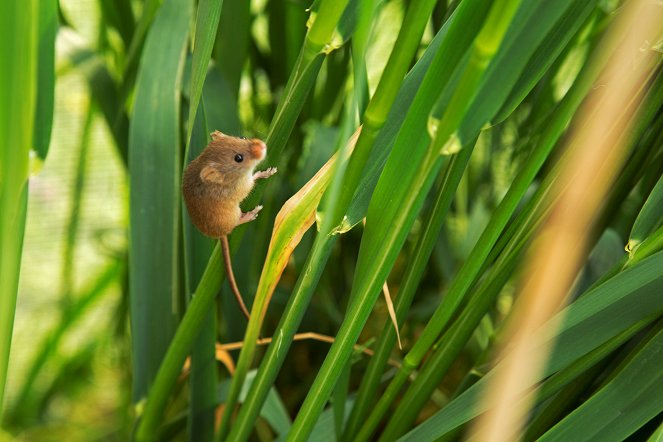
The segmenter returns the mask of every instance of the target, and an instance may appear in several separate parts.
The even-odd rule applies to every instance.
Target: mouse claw
[[[266,170],[257,172],[253,175],[254,179],[265,179],[270,177],[276,173],[277,173],[277,168],[275,167],[271,167],[267,169]]]
[[[240,217],[240,221],[239,224],[250,222],[254,220],[258,217],[258,213],[260,212],[263,207],[262,205],[258,205],[253,209],[251,211],[242,213]]]

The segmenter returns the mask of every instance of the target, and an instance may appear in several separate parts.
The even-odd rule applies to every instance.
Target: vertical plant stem
[[[212,253],[202,278],[194,294],[183,319],[165,355],[151,389],[135,435],[136,441],[154,441],[157,436],[157,431],[174,384],[181,371],[185,359],[191,350],[192,343],[198,335],[220,286],[222,277],[222,266],[219,247],[217,246]]]
[[[0,71],[0,143],[0,229],[0,248],[2,255],[0,262],[0,418],[3,413],[3,401],[15,310],[27,206],[29,153],[32,143],[34,124],[37,71],[37,27],[34,19],[39,12],[39,1],[27,0],[20,2],[0,2],[0,58],[5,66]]]

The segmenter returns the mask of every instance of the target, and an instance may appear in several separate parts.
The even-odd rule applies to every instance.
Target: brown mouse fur
[[[184,171],[182,193],[192,222],[204,235],[220,240],[222,246],[227,273],[231,286],[243,312],[248,320],[248,313],[236,284],[232,268],[227,237],[237,225],[255,220],[262,206],[257,206],[251,211],[243,213],[239,206],[252,190],[256,179],[267,178],[277,172],[277,168],[270,168],[264,171],[253,173],[254,168],[266,156],[266,144],[258,139],[248,139],[230,136],[216,131],[211,134],[212,140],[198,157],[191,162]]]

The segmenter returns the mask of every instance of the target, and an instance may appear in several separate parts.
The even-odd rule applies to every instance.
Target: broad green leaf
[[[176,326],[175,303],[179,294],[178,248],[179,228],[181,158],[180,160],[180,84],[192,10],[191,0],[166,0],[156,16],[147,36],[138,74],[134,110],[131,118],[129,140],[130,206],[130,289],[132,322],[134,400],[138,401],[147,394],[172,337]]]
[[[0,60],[4,61],[0,74],[0,148],[0,248],[2,255],[0,262],[0,412],[1,416],[14,317],[19,276],[27,205],[29,152],[33,144],[38,58],[38,32],[35,18],[39,13],[39,1],[27,0],[22,2],[0,2]]]

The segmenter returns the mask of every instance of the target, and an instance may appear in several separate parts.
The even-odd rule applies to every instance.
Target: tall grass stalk
[[[33,139],[37,77],[38,25],[39,1],[28,0],[24,2],[3,2],[0,6],[0,58],[6,62],[0,73],[0,142],[0,236],[0,248],[2,255],[0,262],[0,418],[3,413],[3,402],[14,319],[27,207],[29,154]]]

